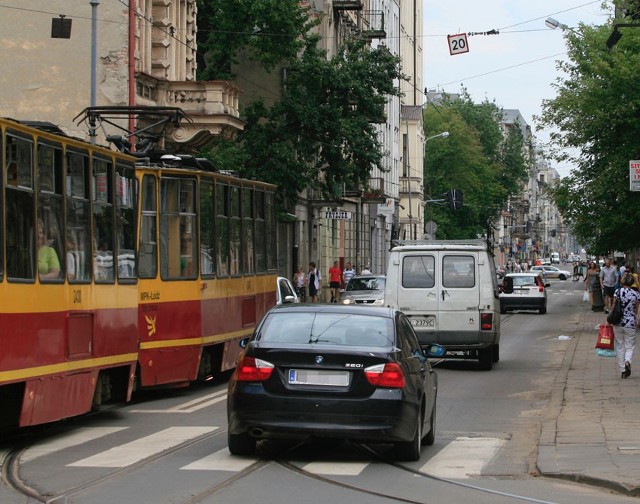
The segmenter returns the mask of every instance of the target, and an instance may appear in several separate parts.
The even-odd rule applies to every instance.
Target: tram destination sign
[[[342,220],[351,220],[352,216],[352,212],[346,211],[326,211],[325,214],[325,219]]]

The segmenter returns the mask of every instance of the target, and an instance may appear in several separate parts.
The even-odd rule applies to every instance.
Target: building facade
[[[88,139],[89,127],[74,118],[88,106],[153,106],[182,108],[193,120],[168,129],[165,141],[183,152],[195,151],[218,136],[232,137],[243,128],[238,109],[239,89],[229,82],[215,81],[196,81],[196,0],[124,0],[117,2],[90,0],[49,0],[43,9],[43,2],[36,0],[21,0],[19,9],[5,8],[0,19],[0,32],[3,38],[3,72],[0,78],[0,115],[18,119],[53,122],[70,135]],[[67,38],[61,38],[52,28],[61,18],[71,25]],[[97,130],[97,142],[104,143],[104,131]],[[134,127],[125,120],[122,127]],[[96,56],[93,64],[92,49]],[[93,16],[96,29],[92,29]]]

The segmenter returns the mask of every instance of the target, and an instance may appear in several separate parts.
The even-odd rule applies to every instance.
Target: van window
[[[402,275],[402,285],[406,288],[433,288],[435,284],[435,257],[430,255],[425,255],[421,256],[405,256],[403,260]]]
[[[475,286],[475,277],[474,256],[445,255],[442,261],[442,283],[443,287],[454,288],[471,288]]]

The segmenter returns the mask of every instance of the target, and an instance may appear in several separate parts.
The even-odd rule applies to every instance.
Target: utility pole
[[[96,87],[97,49],[97,11],[99,3],[99,0],[90,0],[90,4],[92,8],[91,37],[91,69],[90,92],[90,107],[96,107]],[[89,134],[91,143],[96,144],[96,127],[95,120],[91,120],[89,125],[90,127]]]

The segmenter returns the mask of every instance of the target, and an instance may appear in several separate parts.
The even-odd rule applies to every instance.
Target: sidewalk
[[[634,496],[640,496],[640,353],[637,347],[632,366],[632,375],[627,379],[621,379],[614,357],[600,357],[595,352],[595,344],[598,332],[597,325],[606,320],[603,312],[592,312],[589,305],[585,304],[579,316],[574,334],[566,333],[573,338],[568,346],[552,392],[548,416],[543,420],[537,464],[542,475],[601,486]]]

